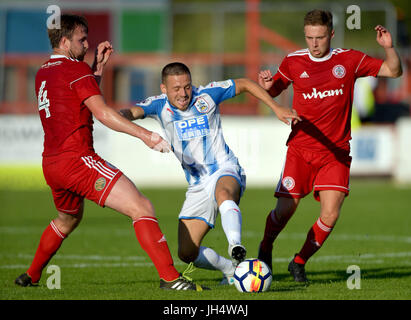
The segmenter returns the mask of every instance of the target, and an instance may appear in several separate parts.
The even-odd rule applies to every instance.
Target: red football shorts
[[[43,158],[43,171],[47,184],[51,187],[55,205],[58,211],[70,214],[77,214],[85,197],[103,207],[108,196],[115,183],[121,177],[122,172],[94,153],[87,156],[62,158],[58,156]]]
[[[348,150],[343,150],[336,152],[329,151],[323,152],[315,152],[304,150],[300,148],[289,146],[287,152],[286,159],[283,171],[275,192],[275,197],[302,198],[314,190],[314,198],[319,202],[319,191],[324,190],[335,190],[343,192],[348,196],[349,190],[349,177],[350,173],[351,157]]]

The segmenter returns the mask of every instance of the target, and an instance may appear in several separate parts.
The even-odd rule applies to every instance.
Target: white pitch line
[[[340,241],[369,241],[374,242],[378,241],[385,242],[394,242],[411,243],[411,236],[382,235],[378,235],[358,234],[343,234],[333,233],[330,238]],[[288,239],[297,240],[306,239],[308,233],[281,233],[278,237],[278,239]],[[263,233],[259,233],[251,231],[243,231],[241,235],[245,238],[261,238]]]
[[[57,259],[66,260],[78,260],[82,261],[86,260],[99,261],[145,261],[146,259],[145,257],[141,256],[130,256],[126,257],[122,256],[112,256],[90,255],[70,255],[63,254],[56,256]],[[17,254],[17,258],[28,259],[32,259],[34,255],[26,254]],[[6,256],[13,257],[16,255],[10,254],[0,254],[0,256]]]
[[[314,256],[310,258],[310,262],[338,261],[345,262],[351,262],[356,261],[359,263],[366,262],[374,259],[380,261],[382,263],[387,260],[393,258],[404,258],[411,257],[411,252],[392,252],[388,253],[378,253],[380,254],[367,253],[356,255],[341,255],[319,256]],[[274,258],[272,262],[289,262],[292,257],[286,258]],[[411,264],[411,260],[404,260],[402,261],[408,263],[406,264]]]
[[[369,241],[374,242],[378,241],[383,242],[392,242],[411,243],[411,236],[386,235],[352,234],[341,234],[334,232],[331,237],[332,239],[340,241]],[[0,226],[0,235],[5,234],[37,234],[41,235],[42,229],[31,227]],[[278,239],[287,239],[298,240],[305,239],[308,233],[291,233],[283,232],[278,237]],[[262,233],[244,230],[242,233],[243,238],[262,238]],[[111,236],[123,237],[125,236],[129,237],[131,235],[122,229],[116,229],[111,232]],[[101,234],[101,230],[87,229],[87,234]],[[75,233],[80,233],[84,231],[80,229]],[[209,237],[212,237],[216,234],[210,234]]]
[[[32,234],[41,236],[41,235],[45,228],[39,227],[29,227],[25,226],[21,227],[15,226],[0,226],[0,235],[5,234],[15,234],[19,235],[26,234]],[[117,228],[110,231],[110,235],[120,237],[129,236],[135,233],[132,228],[128,229],[121,229]],[[93,227],[89,227],[85,230],[80,227],[79,230],[76,230],[76,234],[99,235],[101,234],[101,228]]]
[[[146,258],[142,257],[133,257],[135,256],[123,257],[118,256],[112,257],[98,256],[94,255],[90,256],[72,255],[62,255],[54,257],[57,261],[60,260],[90,260],[107,261],[108,259],[122,261],[124,262],[118,262],[108,263],[104,262],[100,263],[79,262],[75,263],[58,263],[59,266],[63,268],[103,268],[126,267],[149,267],[154,265],[150,262],[143,262]],[[390,252],[388,253],[369,253],[358,255],[335,255],[312,257],[309,262],[317,263],[321,263],[325,261],[330,262],[339,262],[361,264],[367,263],[380,264],[392,261],[392,258],[406,258],[411,257],[411,252]],[[0,265],[0,269],[24,269],[28,268],[28,265],[22,264],[14,264],[12,265]],[[273,259],[273,263],[289,263],[291,256],[289,257],[278,257]],[[403,259],[397,263],[403,265],[411,265],[411,259]],[[32,258],[32,256],[24,254],[20,254],[15,256],[18,258]],[[186,264],[175,259],[175,265],[181,266]],[[141,260],[142,262],[125,262],[127,261]]]

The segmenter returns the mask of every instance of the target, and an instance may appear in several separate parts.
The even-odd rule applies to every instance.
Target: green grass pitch
[[[47,288],[47,280],[51,275],[44,270],[39,287],[23,288],[14,285],[14,279],[28,268],[37,246],[41,233],[55,215],[51,194],[47,191],[20,191],[0,190],[0,300],[245,300],[320,300],[324,299],[343,300],[411,300],[411,187],[398,187],[387,181],[373,181],[352,180],[351,193],[344,203],[341,216],[333,232],[322,248],[308,263],[306,269],[310,282],[309,286],[293,283],[287,271],[288,262],[303,244],[308,230],[318,217],[319,203],[313,200],[312,194],[302,200],[300,207],[275,243],[273,266],[274,276],[270,291],[259,294],[240,293],[232,286],[218,286],[221,276],[220,272],[198,269],[191,275],[195,281],[213,290],[204,292],[173,292],[160,290],[158,276],[148,257],[140,247],[129,219],[107,208],[103,209],[91,202],[86,202],[85,213],[82,223],[65,241],[49,265],[58,265],[61,271],[61,289],[51,289]],[[240,205],[243,215],[243,244],[248,248],[248,257],[256,257],[258,245],[261,238],[267,213],[275,204],[271,188],[257,189],[249,188],[245,193]],[[185,189],[141,189],[154,203],[161,228],[167,238],[177,269],[183,271],[186,265],[179,261],[177,254],[177,216],[185,197]],[[206,236],[204,245],[214,248],[219,253],[227,257],[227,243],[219,221],[214,229]],[[359,266],[361,273],[360,289],[348,289],[347,280],[351,274],[347,273],[347,268],[352,265]]]

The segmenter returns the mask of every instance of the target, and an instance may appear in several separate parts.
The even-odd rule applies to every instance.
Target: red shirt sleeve
[[[273,80],[274,82],[272,86],[269,91],[269,93],[272,97],[276,97],[277,96],[284,90],[289,86],[292,81],[290,75],[289,77],[288,62],[287,58],[285,59],[284,59],[279,68],[277,73],[273,76]]]
[[[77,69],[72,78],[73,79],[70,83],[70,88],[75,91],[80,100],[83,101],[89,97],[95,95],[101,95],[101,92],[90,67],[85,63],[80,63]]]
[[[355,73],[357,77],[361,77],[372,76],[376,77],[379,71],[384,60],[371,57],[361,52],[358,52],[359,56],[359,62],[356,68]]]

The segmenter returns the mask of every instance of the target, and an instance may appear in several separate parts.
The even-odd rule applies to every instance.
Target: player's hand
[[[149,141],[143,140],[146,145],[152,149],[156,151],[158,151],[162,153],[167,153],[171,151],[171,147],[168,142],[161,137],[158,133],[152,132],[151,133]]]
[[[110,56],[113,52],[113,48],[110,42],[106,41],[105,41],[101,43],[100,43],[96,49],[95,54],[95,58],[93,66],[93,70],[95,75],[99,75],[101,76],[103,69],[107,62]]]
[[[376,33],[377,31],[377,35],[376,40],[378,44],[384,48],[392,48],[393,46],[393,42],[392,37],[389,31],[384,27],[380,25],[377,25],[375,28]]]
[[[296,111],[296,110],[281,106],[275,110],[275,112],[279,120],[283,122],[288,125],[290,124],[290,120],[294,126],[296,124],[300,121],[302,121],[302,120],[298,115]]]
[[[272,74],[270,70],[263,70],[259,72],[258,77],[258,84],[267,91],[271,88],[274,82],[272,78]]]

